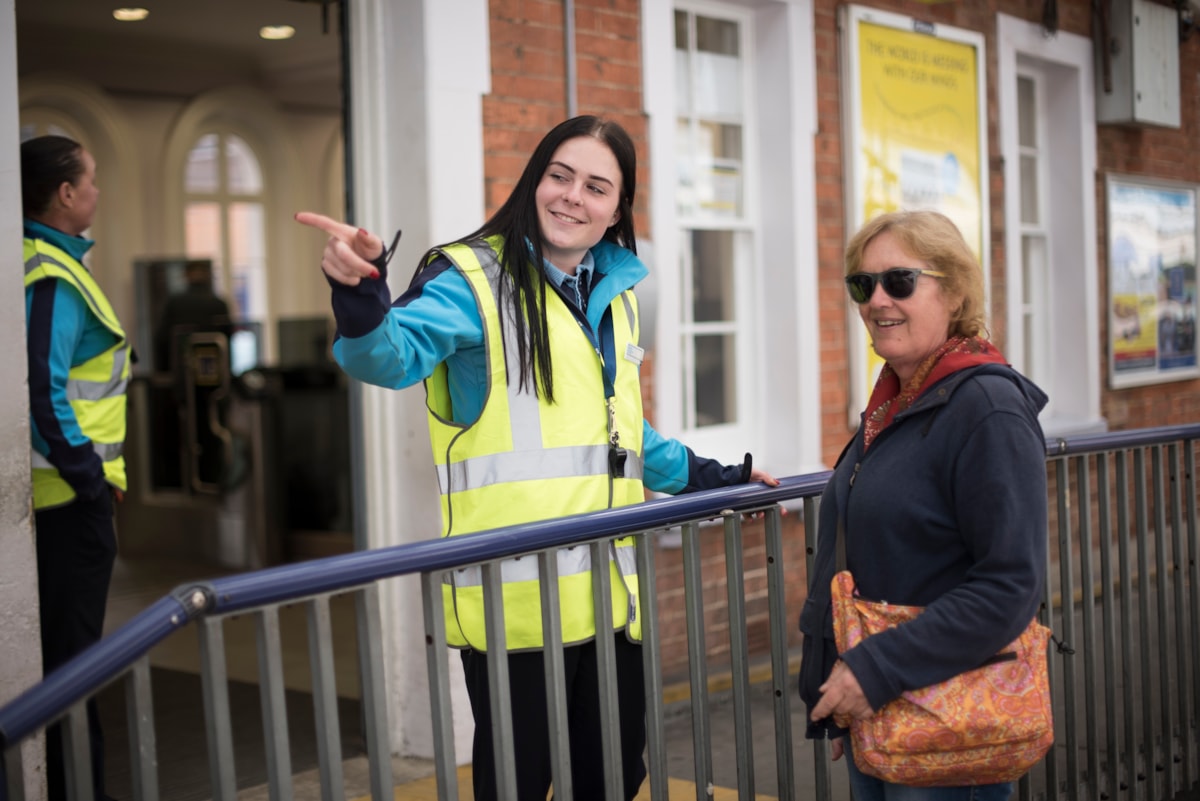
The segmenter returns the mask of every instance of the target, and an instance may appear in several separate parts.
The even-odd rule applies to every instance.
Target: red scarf
[[[948,339],[941,347],[922,362],[905,386],[901,387],[899,379],[890,364],[885,363],[876,382],[867,407],[864,426],[864,452],[876,436],[891,423],[897,413],[909,408],[925,390],[941,379],[959,370],[987,363],[1007,364],[1005,358],[993,344],[981,337],[954,336]]]

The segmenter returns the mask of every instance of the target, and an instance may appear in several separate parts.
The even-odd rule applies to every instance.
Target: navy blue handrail
[[[1189,424],[1185,425],[1167,426],[1077,436],[1069,438],[1046,438],[1047,457],[1053,457],[1089,453],[1112,449],[1129,448],[1183,440],[1187,441],[1200,439],[1200,424]]]
[[[194,617],[231,613],[250,608],[341,590],[396,576],[437,571],[630,532],[667,528],[686,521],[718,516],[724,511],[745,512],[800,497],[819,494],[828,479],[828,472],[782,479],[778,488],[756,483],[652,500],[642,504],[503,528],[459,537],[431,540],[333,556],[183,585],[138,615],[0,709],[0,748],[8,748],[63,714],[73,704],[99,690],[160,641]]]
[[[183,585],[142,612],[0,709],[0,748],[8,748],[62,715],[71,705],[99,690],[170,634],[198,616],[222,614],[318,594],[338,591],[401,575],[433,572],[626,533],[671,527],[688,521],[719,516],[726,511],[741,513],[821,493],[831,473],[823,472],[785,478],[774,489],[757,483],[652,500],[642,504],[491,530],[471,535],[425,541],[328,557]],[[1200,438],[1200,424],[1164,427],[1046,440],[1048,458]]]

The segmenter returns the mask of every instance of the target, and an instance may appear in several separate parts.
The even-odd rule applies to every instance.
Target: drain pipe
[[[575,19],[575,5],[574,0],[564,0],[564,54],[565,66],[567,117],[572,118],[577,116],[576,69]]]

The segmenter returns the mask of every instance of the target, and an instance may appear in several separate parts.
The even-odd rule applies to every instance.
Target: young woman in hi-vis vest
[[[662,437],[644,420],[639,379],[642,356],[635,285],[648,274],[635,252],[633,213],[637,161],[632,140],[616,122],[584,115],[558,124],[538,144],[508,200],[480,228],[464,237],[425,252],[407,291],[393,302],[385,279],[392,248],[370,232],[304,211],[296,219],[330,235],[322,258],[338,328],[333,355],[350,377],[397,390],[423,381],[427,392],[428,419],[441,496],[444,537],[642,502],[646,489],[673,494],[755,481],[779,483],[750,463],[728,466],[698,456],[678,441]],[[537,559],[505,562],[504,611],[514,725],[514,747],[519,798],[544,800],[552,784]],[[589,547],[573,547],[558,551],[558,583],[566,669],[572,785],[575,799],[605,798]],[[632,541],[619,539],[610,552],[614,632],[618,677],[624,796],[632,800],[644,780],[644,699],[637,578]],[[474,718],[473,781],[476,801],[492,801],[498,794],[492,744],[481,578],[479,568],[449,571],[444,584],[448,640],[460,649]]]

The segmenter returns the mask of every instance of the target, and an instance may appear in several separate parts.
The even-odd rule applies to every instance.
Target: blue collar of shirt
[[[42,223],[26,218],[23,222],[25,237],[44,240],[64,251],[77,261],[82,262],[83,257],[94,244],[94,241],[83,237],[70,235]]]
[[[579,281],[586,286],[590,286],[594,265],[594,258],[589,250],[577,268],[574,276],[569,275],[554,265],[549,260],[543,259],[544,271],[550,281],[558,288],[562,290],[565,283],[571,280]]]

